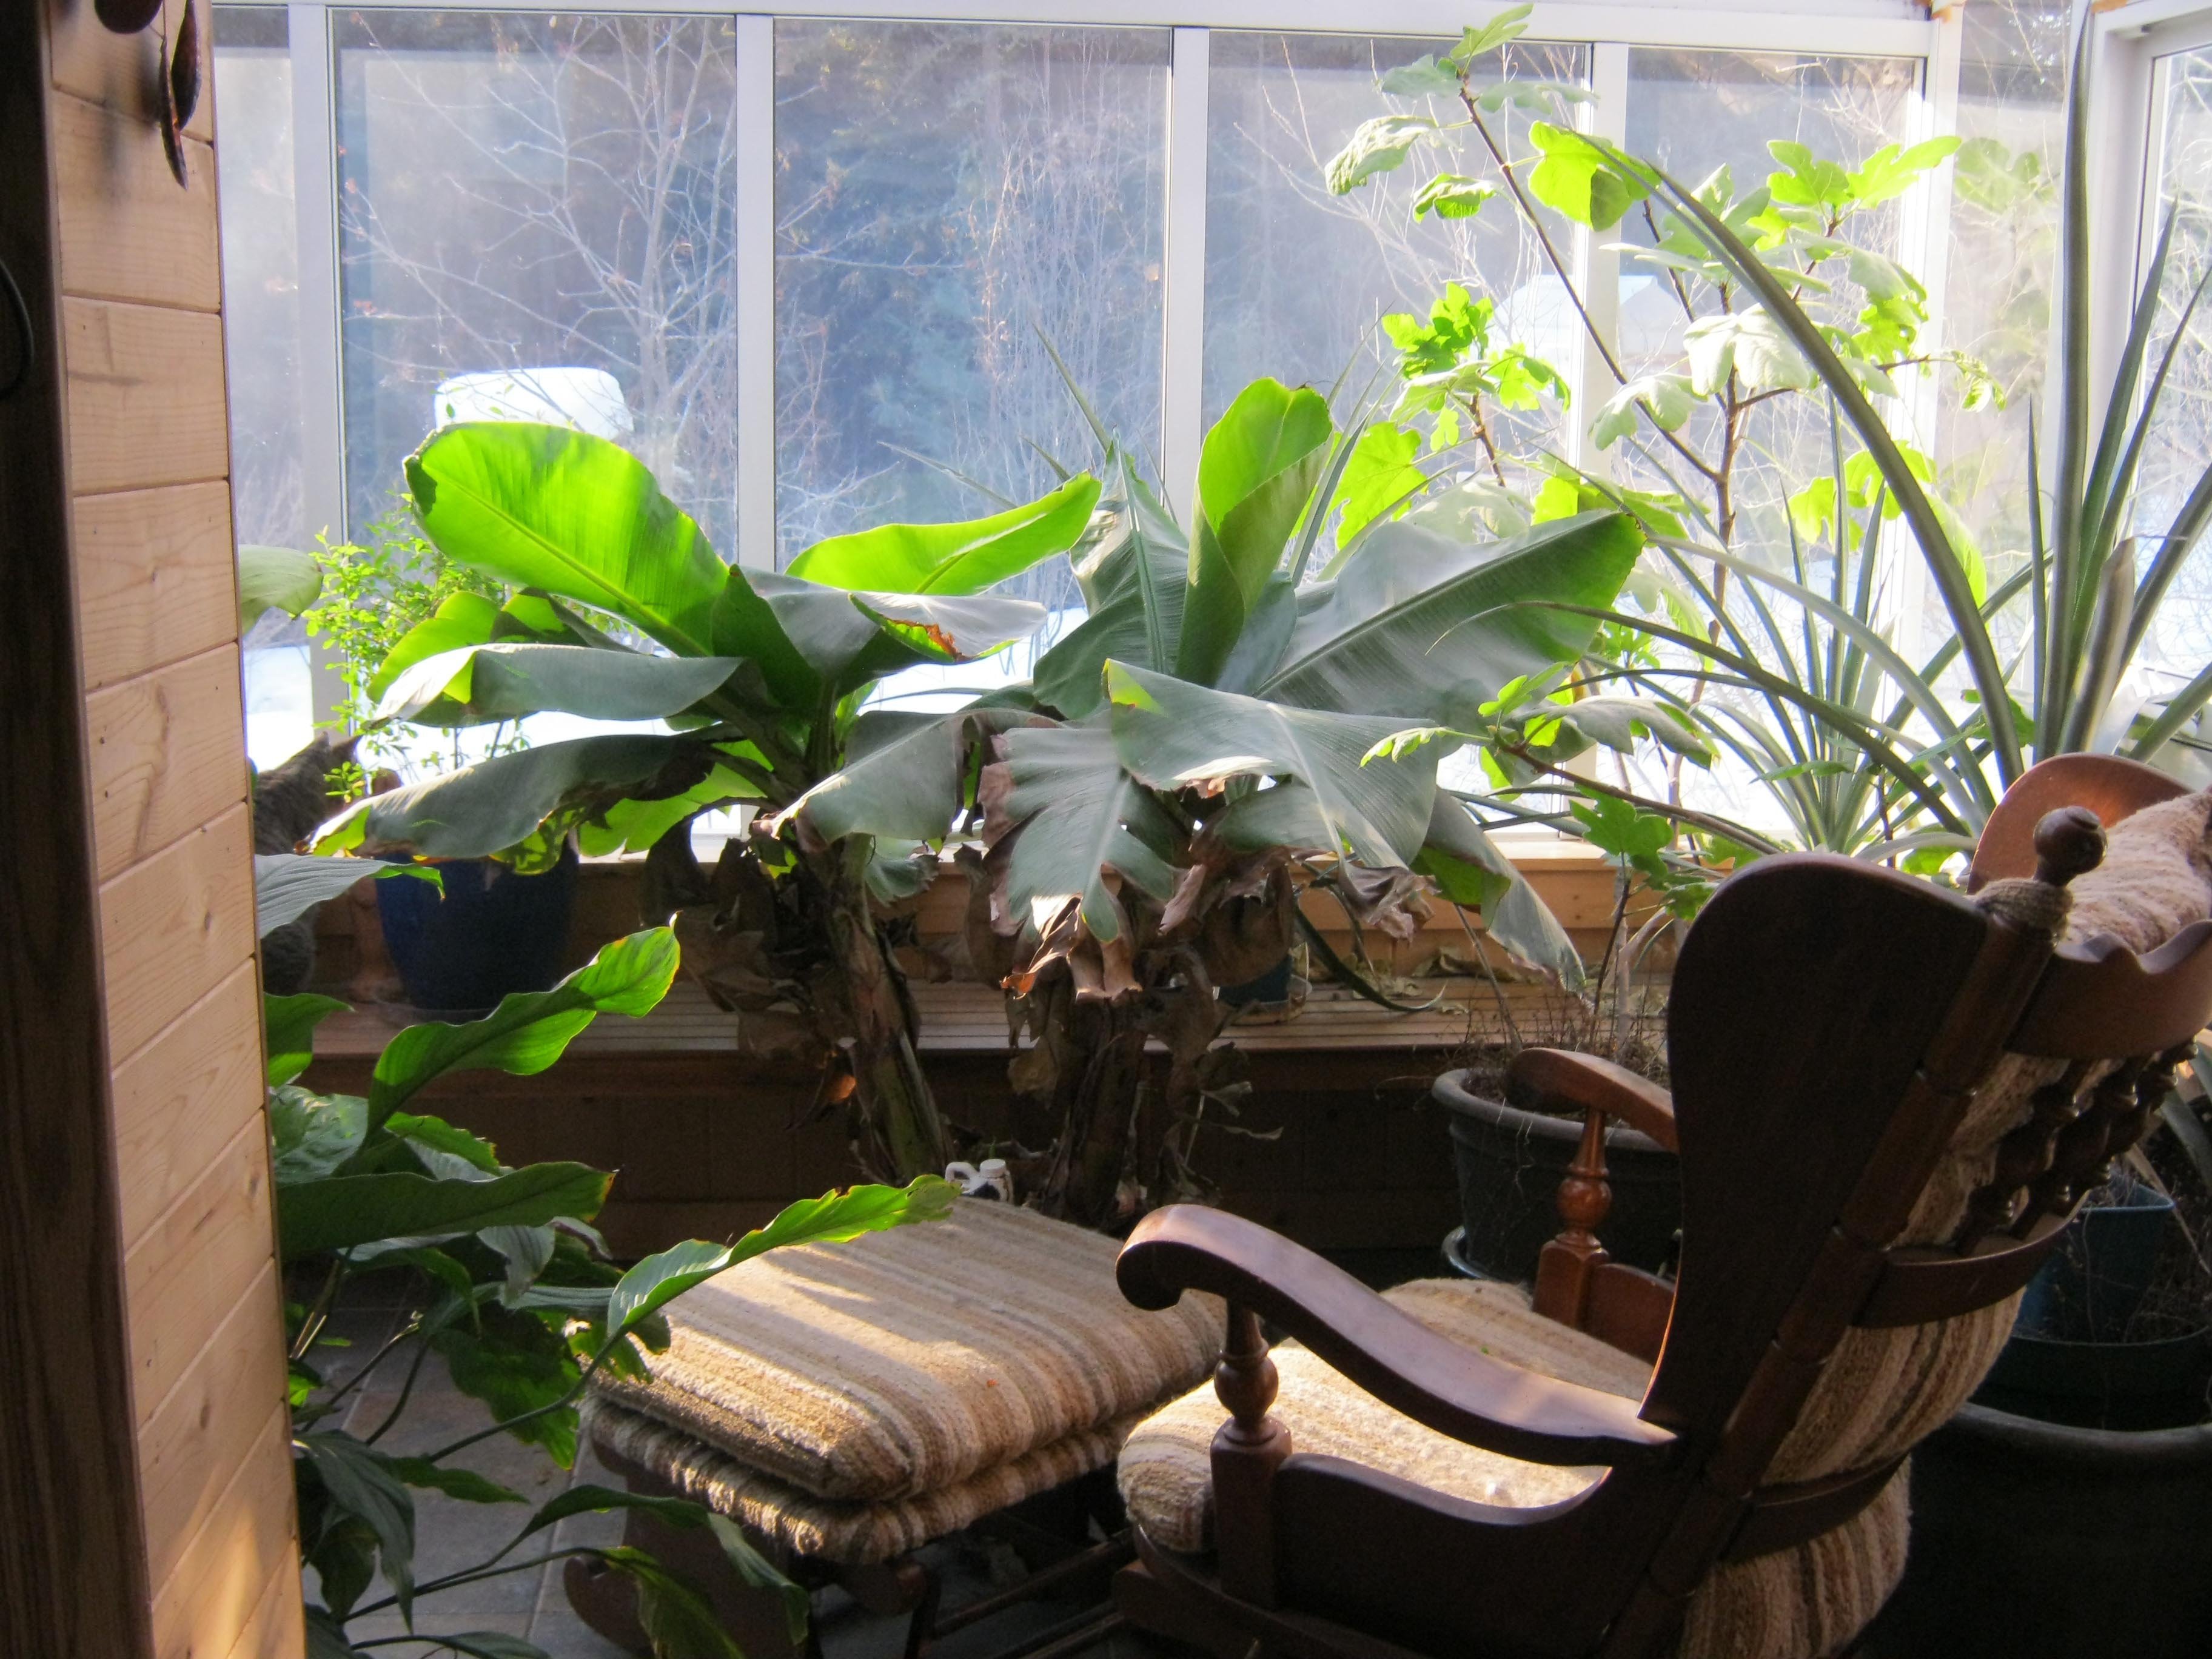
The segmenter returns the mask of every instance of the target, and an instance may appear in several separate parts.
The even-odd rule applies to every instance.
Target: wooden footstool
[[[781,1249],[729,1271],[670,1304],[671,1346],[652,1359],[650,1382],[596,1381],[586,1408],[586,1432],[604,1460],[638,1492],[682,1493],[734,1518],[790,1576],[810,1587],[840,1583],[872,1611],[910,1613],[908,1653],[1019,1598],[1012,1595],[946,1612],[917,1552],[927,1542],[993,1518],[1050,1563],[1016,1588],[1028,1595],[1128,1559],[1126,1541],[1088,1542],[1086,1519],[1114,1506],[1110,1468],[1131,1427],[1207,1375],[1221,1350],[1224,1312],[1208,1298],[1190,1297],[1164,1313],[1133,1309],[1116,1288],[1115,1241],[1005,1204],[969,1198],[944,1222],[907,1226],[843,1243]],[[745,1589],[703,1534],[677,1533],[632,1511],[629,1537],[709,1586],[750,1659],[791,1650],[772,1599]],[[614,1641],[633,1646],[641,1636],[617,1584],[571,1561],[567,1588],[580,1614]],[[1021,1645],[1032,1656],[1073,1650],[1106,1633],[1114,1617],[1093,1613]]]

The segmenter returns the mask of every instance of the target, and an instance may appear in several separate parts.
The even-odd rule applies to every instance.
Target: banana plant
[[[1013,1065],[1017,1089],[1044,1104],[1051,1147],[1030,1174],[1048,1206],[1092,1224],[1193,1185],[1189,1152],[1209,1109],[1232,1114],[1240,1089],[1230,1053],[1212,1048],[1229,1012],[1216,994],[1280,963],[1298,927],[1297,866],[1333,886],[1362,925],[1410,933],[1430,875],[1455,901],[1480,906],[1495,939],[1575,985],[1583,971],[1571,944],[1460,799],[1437,785],[1439,744],[1389,753],[1392,737],[1413,726],[1466,728],[1508,683],[1580,658],[1597,624],[1568,609],[1609,607],[1637,562],[1644,538],[1631,516],[1608,509],[1575,514],[1502,543],[1476,544],[1400,520],[1373,522],[1328,580],[1305,580],[1319,521],[1336,494],[1326,467],[1344,447],[1322,396],[1263,379],[1245,388],[1204,441],[1188,532],[1109,441],[1108,524],[1076,565],[1090,617],[1041,657],[1025,696],[966,712],[957,738],[939,726],[854,759],[785,814],[806,840],[870,836],[942,841],[963,823],[981,842],[961,854],[971,878],[969,952],[1013,994],[1012,1014],[1036,1039]],[[1157,1036],[1170,1055],[1165,1100],[1146,1111],[1145,1044]]]
[[[2161,604],[2212,517],[2212,468],[2199,475],[2160,534],[2136,535],[2139,470],[2211,272],[2179,297],[2179,317],[2162,349],[2152,356],[2175,240],[2175,216],[2169,213],[2133,304],[2122,353],[2109,381],[2094,374],[2090,357],[2089,65],[2094,37],[2085,19],[2076,40],[2067,104],[2056,380],[2043,399],[2057,426],[2054,464],[2045,466],[2032,415],[2026,433],[2031,459],[2030,545],[2025,568],[1995,592],[1983,592],[1972,550],[1929,492],[1908,449],[1892,434],[1855,366],[1735,229],[1697,196],[1656,167],[1604,146],[1606,166],[1669,204],[1714,259],[1735,274],[1839,409],[1911,532],[1954,630],[1932,669],[1962,663],[1976,706],[1972,722],[1942,716],[1933,672],[1903,680],[1923,720],[1923,764],[1972,832],[1996,796],[2033,762],[2065,752],[2107,751],[2179,769],[2212,694],[2211,666],[2161,700],[2129,692],[2127,682]],[[2026,647],[2009,672],[1999,645],[2025,599]],[[1854,624],[1854,640],[1872,647],[1871,632]]]
[[[951,1147],[916,1057],[913,1008],[871,898],[909,896],[923,878],[907,847],[866,835],[800,841],[764,833],[761,822],[912,722],[861,711],[879,679],[908,665],[972,661],[1036,632],[1044,608],[986,590],[1076,544],[1089,526],[1099,485],[1079,475],[1039,499],[971,523],[885,526],[816,544],[781,573],[726,564],[637,459],[611,443],[559,427],[506,422],[458,424],[438,432],[405,464],[410,494],[424,532],[446,557],[520,591],[506,605],[459,592],[395,645],[371,682],[378,717],[443,727],[480,726],[550,711],[664,726],[538,744],[359,802],[319,831],[314,851],[502,858],[526,870],[550,866],[572,834],[587,854],[645,850],[651,921],[676,914],[688,972],[749,1024],[749,1040],[811,1052],[823,1060],[824,1099],[848,1101],[861,1157],[872,1173],[907,1178],[943,1168]],[[711,878],[691,854],[690,823],[699,813],[733,805],[758,813],[752,832],[732,839]]]

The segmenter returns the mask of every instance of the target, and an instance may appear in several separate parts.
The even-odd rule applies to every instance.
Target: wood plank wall
[[[303,1650],[265,1126],[234,566],[210,71],[185,142],[190,188],[173,181],[154,118],[157,33],[118,38],[98,26],[89,0],[37,0],[46,31],[42,98],[52,257],[46,278],[57,339],[82,769],[103,1046],[94,1115],[105,1130],[111,1266],[119,1283],[140,1591],[134,1639],[50,1651],[176,1659],[271,1659]],[[173,32],[185,0],[166,0]]]

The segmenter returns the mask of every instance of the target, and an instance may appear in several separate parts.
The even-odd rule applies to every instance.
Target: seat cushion
[[[670,1348],[650,1358],[648,1382],[595,1378],[594,1389],[611,1402],[660,1422],[784,1486],[825,1500],[881,1504],[934,1492],[1080,1434],[1124,1422],[1205,1377],[1218,1353],[1224,1319],[1218,1300],[1195,1296],[1162,1313],[1128,1305],[1115,1283],[1115,1241],[1006,1204],[976,1200],[958,1202],[949,1218],[830,1244],[781,1249],[720,1274],[669,1304]]]
[[[874,1503],[829,1500],[799,1490],[707,1446],[682,1430],[595,1397],[585,1409],[585,1431],[600,1451],[641,1466],[678,1491],[799,1554],[842,1565],[866,1565],[888,1560],[1027,1498],[1108,1465],[1137,1419],[1133,1415],[1082,1431],[963,1480],[907,1498]]]
[[[1821,1659],[1843,1649],[1893,1591],[1905,1556],[1906,1484],[1902,1471],[1859,1516],[1807,1545],[1718,1569],[1692,1597],[1680,1659]],[[1438,1492],[1491,1506],[1528,1509],[1572,1498],[1593,1486],[1605,1470],[1528,1463],[1459,1443],[1379,1403],[1296,1343],[1273,1349],[1281,1383],[1273,1413],[1290,1428],[1294,1451],[1342,1457]],[[1631,1399],[1642,1397],[1650,1368],[1607,1344],[1535,1315],[1521,1287],[1488,1281],[1425,1279],[1386,1292],[1386,1298],[1441,1334],[1506,1363]],[[1227,1413],[1206,1386],[1152,1414],[1131,1432],[1117,1467],[1121,1489],[1132,1516],[1152,1540],[1170,1550],[1199,1553],[1212,1547],[1210,1445]]]
[[[1273,1350],[1280,1384],[1273,1413],[1290,1429],[1295,1450],[1343,1458],[1457,1497],[1492,1505],[1531,1507],[1562,1501],[1587,1490],[1604,1472],[1600,1467],[1557,1468],[1521,1462],[1453,1441],[1372,1399],[1300,1345],[1285,1342]],[[1441,1334],[1512,1364],[1631,1398],[1641,1398],[1650,1366],[1587,1335],[1536,1316],[1520,1288],[1492,1281],[1423,1279],[1387,1291],[1385,1298]],[[1210,1443],[1227,1414],[1206,1385],[1152,1415],[1133,1431],[1119,1461],[1118,1477],[1126,1505],[1150,1537],[1169,1549],[1190,1553],[1212,1547]]]

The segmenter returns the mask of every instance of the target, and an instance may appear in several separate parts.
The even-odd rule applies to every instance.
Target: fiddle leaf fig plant
[[[551,711],[612,721],[659,721],[663,727],[548,742],[364,800],[321,830],[315,851],[502,857],[526,871],[550,866],[572,835],[586,853],[647,852],[649,905],[659,918],[678,913],[687,970],[744,1021],[751,1039],[817,1055],[828,1097],[848,1099],[865,1166],[903,1178],[943,1168],[951,1146],[916,1058],[912,1007],[870,899],[909,896],[924,877],[910,840],[867,826],[780,838],[761,826],[854,759],[890,760],[891,737],[944,746],[954,727],[861,712],[872,687],[912,665],[973,662],[1035,632],[1046,619],[1042,605],[989,592],[991,586],[1073,547],[1088,531],[1100,486],[1084,474],[1034,501],[969,523],[885,526],[817,544],[781,572],[727,564],[639,461],[614,444],[560,427],[504,422],[452,425],[430,437],[405,467],[422,532],[444,559],[516,592],[505,605],[457,593],[395,644],[371,681],[378,717],[433,727],[479,726]],[[691,854],[690,820],[725,806],[758,814],[752,832],[732,836],[711,877]]]

